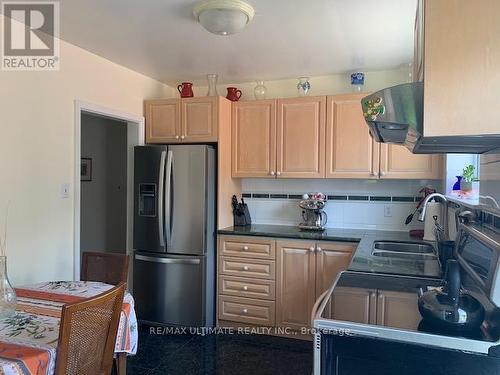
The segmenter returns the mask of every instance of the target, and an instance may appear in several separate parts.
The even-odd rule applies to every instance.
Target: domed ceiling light
[[[200,2],[193,7],[193,13],[198,22],[208,31],[214,34],[221,35],[228,35],[236,33],[244,29],[246,25],[250,23],[254,16],[255,12],[252,6],[240,0],[206,0]]]

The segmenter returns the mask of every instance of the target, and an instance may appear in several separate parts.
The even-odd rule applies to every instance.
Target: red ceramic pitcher
[[[227,87],[227,93],[228,91],[226,98],[229,100],[234,101],[238,101],[240,98],[242,94],[241,90],[240,90],[235,87]]]
[[[188,82],[184,82],[181,84],[177,86],[179,87],[177,87],[180,94],[181,98],[185,98],[192,97],[194,96],[192,88],[192,83]]]

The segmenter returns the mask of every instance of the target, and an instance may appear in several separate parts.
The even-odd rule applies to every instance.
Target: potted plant
[[[460,183],[460,187],[462,191],[471,191],[473,188],[473,183],[478,181],[477,177],[475,175],[475,166],[473,165],[468,165],[463,169],[462,178],[462,179]]]

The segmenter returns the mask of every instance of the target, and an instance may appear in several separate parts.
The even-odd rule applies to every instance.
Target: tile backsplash
[[[407,226],[403,223],[407,217],[416,207],[416,198],[421,187],[429,186],[441,191],[441,182],[432,180],[373,180],[323,179],[319,180],[311,179],[242,179],[242,186],[243,195],[249,208],[253,223],[266,224],[297,225],[301,220],[301,210],[298,206],[298,201],[303,193],[320,191],[328,195],[328,204],[324,207],[329,219],[326,227],[393,230],[423,229],[423,224],[417,221],[416,216],[411,224]]]

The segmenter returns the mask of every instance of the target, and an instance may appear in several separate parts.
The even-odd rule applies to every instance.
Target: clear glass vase
[[[216,74],[207,74],[208,88],[207,96],[218,96],[217,89],[216,84],[217,86],[218,75]]]
[[[267,91],[267,89],[265,85],[264,86],[264,81],[256,81],[257,84],[254,89],[254,95],[256,100],[259,100],[266,99]]]
[[[17,302],[17,298],[16,294],[9,281],[7,273],[7,256],[0,256],[0,318],[4,318],[13,315],[15,312]]]
[[[307,96],[309,93],[311,89],[311,85],[309,81],[309,77],[299,77],[297,87],[299,97],[300,96]]]

